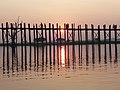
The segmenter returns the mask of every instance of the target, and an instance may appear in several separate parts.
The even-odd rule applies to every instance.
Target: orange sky
[[[12,22],[16,21],[18,16],[20,16],[20,19],[25,22],[36,23],[42,22],[45,23],[50,23],[48,22],[54,23],[59,22],[57,23],[63,24],[64,22],[80,24],[86,24],[84,23],[91,24],[114,24],[112,23],[120,25],[120,11],[119,13],[120,5],[120,0],[0,0],[0,22],[5,22],[7,21]]]

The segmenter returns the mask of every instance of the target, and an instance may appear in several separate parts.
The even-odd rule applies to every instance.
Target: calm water
[[[15,48],[7,47],[0,47],[0,90],[119,90],[120,88],[120,66],[119,60],[120,62],[120,55],[119,57],[120,51],[120,47],[118,43],[117,48],[117,55],[115,52],[115,45],[111,45],[111,51],[112,49],[111,56],[113,58],[110,58],[110,54],[109,45],[106,45],[106,51],[105,49],[105,45],[101,45],[101,53],[99,58],[99,52],[98,45],[94,45],[94,60],[93,58],[92,45],[87,45],[89,46],[83,45],[81,46],[77,45],[71,46],[73,45],[67,46],[59,46],[29,47],[19,47]]]

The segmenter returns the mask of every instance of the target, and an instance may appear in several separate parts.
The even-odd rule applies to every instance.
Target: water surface
[[[117,46],[117,56],[116,58],[115,48],[115,44],[111,45],[112,52],[111,53],[111,57],[113,58],[110,58],[110,54],[109,45],[106,45],[106,50],[104,43],[101,47],[100,52],[101,52],[99,57],[99,50],[98,45],[94,45],[94,59],[93,56],[92,45],[80,45],[52,46],[26,47],[18,47],[14,48],[8,47],[0,47],[0,86],[1,90],[74,90],[105,90],[119,90],[120,88],[120,62],[119,64],[120,57],[119,55],[120,51],[119,43]]]

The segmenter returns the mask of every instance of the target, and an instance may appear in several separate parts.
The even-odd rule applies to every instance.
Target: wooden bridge
[[[66,52],[68,52],[68,62],[69,60],[69,45],[72,45],[72,50],[73,58],[75,53],[75,45],[78,45],[79,51],[79,58],[83,57],[82,56],[82,45],[85,44],[86,50],[85,48],[86,55],[85,53],[86,59],[86,63],[90,62],[89,61],[89,44],[91,44],[92,57],[92,61],[94,64],[95,60],[95,44],[97,45],[98,55],[99,62],[101,62],[101,48],[103,49],[100,44],[104,44],[104,55],[105,63],[107,63],[107,54],[109,53],[109,56],[111,61],[113,50],[114,52],[115,58],[115,62],[117,62],[118,55],[118,51],[117,47],[120,42],[119,36],[120,38],[120,30],[117,25],[111,25],[107,26],[105,25],[101,26],[99,25],[96,27],[93,25],[90,26],[86,25],[83,27],[81,25],[75,26],[75,24],[71,24],[71,26],[68,24],[64,24],[64,26],[63,28],[57,24],[56,25],[49,23],[49,25],[43,24],[41,23],[40,25],[36,24],[32,25],[24,23],[16,24],[18,23],[12,24],[14,23],[9,23],[7,22],[4,26],[3,22],[0,26],[0,33],[2,37],[2,41],[0,44],[2,47],[3,45],[3,68],[5,65],[4,66],[5,60],[5,54],[7,54],[7,66],[9,66],[9,46],[11,46],[12,50],[12,61],[14,61],[15,52],[17,52],[17,48],[14,47],[19,46],[21,46],[21,55],[22,67],[24,62],[23,57],[25,57],[25,65],[27,65],[27,46],[30,46],[30,63],[32,59],[31,57],[32,55],[32,50],[31,46],[34,46],[34,58],[35,62],[38,62],[39,58],[39,46],[42,46],[49,45],[49,49],[48,51],[46,47],[46,60],[47,62],[48,53],[49,51],[50,64],[52,64],[52,54],[53,56],[53,64],[55,61],[55,53],[59,54],[59,50],[58,49],[60,45],[64,45],[65,49],[65,55],[66,57]],[[50,45],[53,45],[53,54],[52,51],[52,46]],[[57,46],[57,50],[56,51],[55,45]],[[107,48],[109,49],[109,51],[108,53]],[[107,43],[109,47],[106,46]],[[113,44],[115,45],[110,45]]]
[[[2,22],[0,28],[2,32],[1,34],[2,38],[2,43],[0,43],[0,46],[25,46],[23,45],[27,46],[34,45],[32,46],[39,45],[66,45],[83,44],[119,44],[120,42],[120,38],[119,40],[120,34],[120,29],[118,29],[117,25],[108,25],[110,26],[103,25],[101,28],[99,24],[95,29],[94,25],[89,26],[85,24],[85,25],[83,28],[81,25],[75,26],[75,24],[70,24],[72,25],[66,24],[65,23],[63,28],[57,24],[56,25],[49,23],[49,25],[43,24],[41,23],[40,25],[36,24],[32,25],[24,23],[19,23],[21,24],[14,23],[16,24],[6,22],[5,26]]]

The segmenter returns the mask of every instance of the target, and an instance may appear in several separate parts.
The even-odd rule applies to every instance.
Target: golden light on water
[[[61,59],[62,67],[66,66],[65,65],[65,48],[63,47],[61,47]]]

